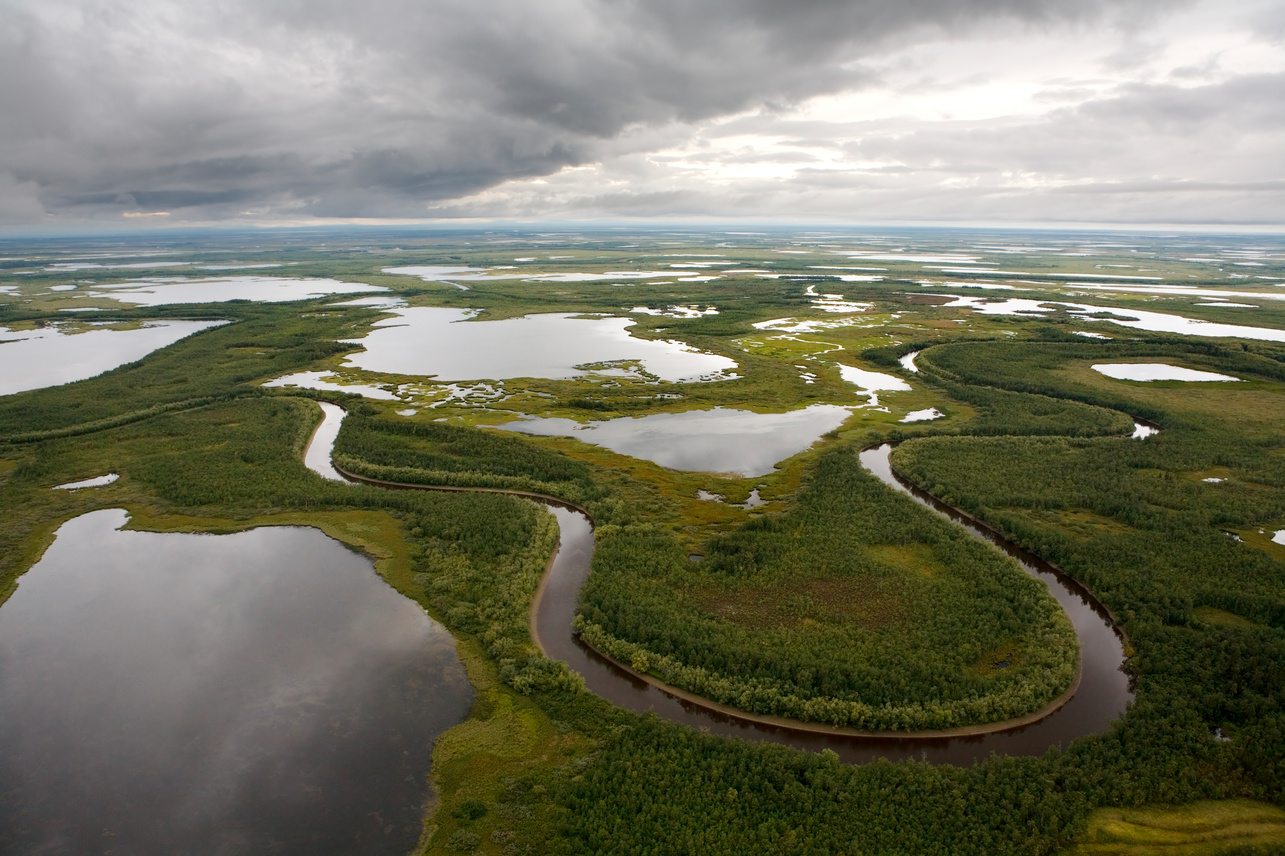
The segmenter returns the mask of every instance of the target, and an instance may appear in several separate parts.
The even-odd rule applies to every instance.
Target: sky
[[[1285,0],[394,0],[0,0],[0,230],[317,224],[355,222],[690,222],[1205,225],[1285,228]]]

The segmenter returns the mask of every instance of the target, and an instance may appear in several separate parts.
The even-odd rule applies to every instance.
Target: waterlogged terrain
[[[1251,799],[1280,799],[1285,597],[1285,423],[1285,246],[1278,238],[992,231],[494,232],[467,236],[372,229],[350,235],[288,232],[191,240],[12,243],[0,257],[0,325],[25,335],[39,329],[126,332],[150,324],[229,322],[156,349],[110,374],[0,398],[0,587],[32,567],[53,530],[126,505],[160,528],[171,513],[226,520],[288,513],[290,524],[358,527],[328,531],[381,557],[380,574],[457,636],[479,704],[439,739],[431,770],[439,798],[426,853],[629,852],[1051,854],[1081,841],[1081,852],[1105,852],[1150,822],[1182,824],[1186,802],[1211,799],[1202,817]],[[288,786],[311,775],[307,711],[276,722],[254,757],[284,759],[256,779],[281,817],[333,790]],[[186,821],[209,848],[244,853],[222,831],[261,827],[260,799],[221,812],[232,786],[207,786]],[[316,827],[349,844],[379,821],[416,839],[422,807],[373,793],[365,815],[342,811]],[[95,574],[103,548],[56,587],[70,605],[134,572]],[[19,761],[0,772],[0,809],[28,834],[41,817],[9,801],[35,765]],[[75,781],[45,803],[78,798],[95,842],[73,852],[124,848]],[[139,602],[157,622],[189,602],[153,580]],[[114,756],[85,779],[140,771],[120,793],[165,779]],[[371,647],[300,642],[344,670]],[[47,569],[40,563],[0,611],[3,624]],[[320,630],[280,622],[267,652]],[[1028,570],[959,531],[959,523],[998,541]],[[365,478],[450,492],[344,484],[339,470]],[[330,396],[349,412],[331,411],[315,433],[318,396]],[[239,721],[280,704],[228,702]],[[498,489],[550,496],[549,514]],[[1274,822],[1256,826],[1254,844],[1280,844]],[[295,600],[312,603],[305,576],[289,576]],[[187,728],[165,701],[156,716]],[[117,610],[115,588],[95,601]],[[359,734],[370,712],[347,719]]]
[[[65,522],[44,557],[25,576],[0,613],[0,839],[8,852],[92,853],[279,852],[406,854],[419,838],[433,738],[465,716],[473,696],[448,633],[374,575],[370,562],[311,528],[264,528],[231,535],[162,534],[119,530],[128,518],[121,510],[100,510]]]

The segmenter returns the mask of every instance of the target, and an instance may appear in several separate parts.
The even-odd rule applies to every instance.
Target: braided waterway
[[[548,657],[562,661],[584,678],[587,689],[619,706],[720,735],[777,743],[815,752],[830,748],[846,761],[857,763],[883,758],[966,765],[993,755],[1039,756],[1052,746],[1065,746],[1076,738],[1105,731],[1110,722],[1122,715],[1133,694],[1124,668],[1125,643],[1108,610],[1080,585],[1047,562],[1008,541],[986,525],[946,505],[901,479],[890,465],[891,444],[885,444],[861,452],[862,465],[881,481],[1014,557],[1028,574],[1044,581],[1073,624],[1080,644],[1080,673],[1074,685],[1050,706],[1021,719],[953,731],[876,735],[737,711],[659,683],[599,654],[581,641],[571,628],[580,590],[588,576],[594,544],[593,525],[586,511],[546,495],[491,489],[526,497],[545,505],[557,518],[561,538],[532,604],[529,624],[533,640]],[[378,481],[347,472],[325,472],[315,461],[326,462],[345,411],[334,405],[324,404],[325,416],[307,453],[307,465],[319,474],[397,489],[474,490]]]

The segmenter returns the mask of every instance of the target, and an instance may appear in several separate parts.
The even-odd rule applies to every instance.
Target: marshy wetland
[[[160,277],[140,283],[140,268],[77,266],[92,247],[56,242],[10,247],[0,272],[0,324],[22,341],[196,326],[189,335],[0,397],[2,633],[27,621],[29,641],[0,641],[5,667],[7,746],[0,843],[19,848],[39,836],[57,852],[101,852],[160,833],[189,836],[191,852],[266,852],[292,828],[341,852],[786,852],[786,838],[822,852],[1045,853],[1072,846],[1119,806],[1255,805],[1280,799],[1285,751],[1285,549],[1272,539],[1285,524],[1285,246],[1263,239],[987,233],[368,234],[308,236],[178,246]],[[202,700],[209,724],[171,713],[189,701],[66,666],[90,655],[138,667],[159,656],[188,665],[182,685],[143,675]],[[174,820],[125,821],[81,847],[55,835],[77,825],[107,828],[114,778],[171,797]],[[274,641],[219,660],[213,619],[246,622],[269,611],[265,586],[316,617],[268,621]],[[64,700],[123,712],[117,729],[67,726],[34,710]],[[63,564],[73,531],[128,513],[134,522]],[[197,810],[161,767],[165,740],[183,742],[186,784],[208,797]],[[39,591],[48,610],[101,606],[51,642],[56,624],[26,618]],[[220,558],[214,545],[290,536],[315,545],[254,549],[257,562]],[[258,702],[218,671],[220,661],[247,680],[270,671],[280,679]],[[31,761],[26,739],[59,747],[84,767]],[[345,685],[388,677],[387,689],[325,696],[323,672]],[[1010,556],[937,516],[943,507],[1010,547]],[[343,636],[366,597],[380,633]],[[305,780],[312,774],[361,790],[375,808]],[[452,490],[398,490],[343,480],[342,476]],[[353,566],[329,576],[307,548]],[[345,740],[305,741],[343,719]],[[384,791],[364,784],[378,772],[397,780]],[[214,266],[235,272],[204,291]],[[273,770],[245,791],[246,770]],[[114,559],[113,538],[138,544]]]

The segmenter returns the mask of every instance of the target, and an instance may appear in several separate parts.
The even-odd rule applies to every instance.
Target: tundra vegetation
[[[1002,284],[1031,300],[1087,302],[1124,317],[1130,308],[1285,330],[1285,248],[1258,242],[1139,239],[1132,248],[1106,247],[1099,236],[1059,236],[1060,251],[1023,250],[1004,233],[840,236],[370,234],[318,241],[306,234],[172,246],[195,263],[279,263],[290,273],[381,285],[412,305],[471,307],[494,319],[543,312],[635,314],[634,335],[675,340],[737,361],[737,379],[671,385],[613,367],[572,380],[526,378],[489,385],[360,372],[343,363],[383,310],[333,297],[287,304],[234,302],[131,308],[111,300],[111,270],[70,273],[51,264],[98,247],[54,242],[7,248],[0,272],[0,326],[10,330],[182,317],[230,321],[90,380],[0,398],[0,586],[7,595],[65,519],[101,507],[128,507],[137,527],[215,530],[307,522],[377,557],[381,575],[453,631],[479,700],[468,719],[438,739],[432,771],[438,794],[419,849],[433,853],[756,853],[859,854],[1274,853],[1285,847],[1279,805],[1285,785],[1285,558],[1270,534],[1285,527],[1285,344],[1250,338],[1200,338],[1140,330],[1064,309],[991,316],[954,303]],[[576,625],[589,641],[636,669],[741,709],[867,729],[900,730],[992,722],[1038,709],[1069,686],[1079,657],[1074,635],[1050,595],[1007,560],[880,484],[860,469],[855,452],[873,442],[902,439],[892,463],[926,490],[980,518],[1082,582],[1111,609],[1130,638],[1136,701],[1110,729],[1033,757],[993,757],[966,769],[915,762],[851,765],[784,746],[727,739],[612,707],[533,646],[526,627],[529,604],[558,533],[551,517],[529,501],[491,493],[395,491],[323,480],[301,466],[321,397],[350,408],[335,451],[341,467],[379,478],[425,484],[511,488],[550,494],[584,506],[595,518],[597,548]],[[490,429],[521,414],[590,420],[725,406],[779,412],[815,402],[853,406],[845,425],[759,479],[670,470],[568,438],[519,436]],[[1090,369],[1094,363],[1153,360],[1239,377],[1239,383],[1115,381]],[[1128,290],[1156,280],[1120,280],[1118,291],[1082,289],[1116,265],[1195,289],[1236,291],[1239,308],[1193,294]],[[390,391],[391,400],[262,384],[304,370]],[[898,375],[911,390],[879,393],[879,407],[839,376],[842,365]],[[474,266],[488,273],[440,283],[382,271],[410,265]],[[942,274],[920,259],[947,254],[976,261],[977,275]],[[54,492],[51,486],[113,471],[122,477],[104,488]],[[672,272],[672,276],[578,281],[550,273]],[[1159,425],[1158,435],[1131,440],[1134,416]],[[835,294],[862,309],[832,313],[818,295]],[[931,407],[945,418],[902,424],[905,414]],[[1218,254],[1253,266],[1183,261]],[[990,277],[983,268],[1028,271],[1021,279]],[[718,314],[673,313],[672,306],[716,307]],[[767,503],[739,508],[753,488]],[[899,362],[914,350],[916,373]]]

